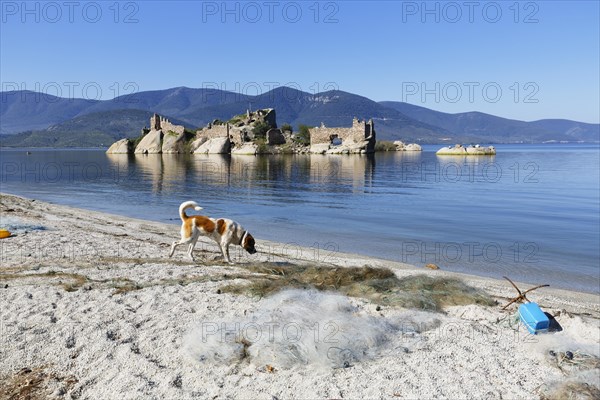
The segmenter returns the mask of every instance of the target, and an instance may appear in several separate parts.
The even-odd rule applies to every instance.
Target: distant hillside
[[[98,112],[122,109],[133,109],[153,111],[161,115],[168,115],[179,118],[183,121],[183,116],[190,114],[193,115],[203,108],[221,106],[239,102],[245,106],[241,110],[245,111],[248,106],[248,96],[236,93],[214,89],[195,89],[184,87],[179,87],[170,89],[140,92],[128,95],[121,96],[114,99],[97,103],[92,106],[85,111],[87,113]],[[196,116],[189,121],[203,120],[202,117]],[[208,123],[216,118],[208,118],[204,120]],[[236,109],[238,113],[241,111]]]
[[[387,101],[380,104],[406,114],[421,122],[437,126],[446,130],[454,137],[476,137],[486,140],[491,143],[514,142],[541,142],[554,140],[559,141],[579,141],[596,142],[600,140],[600,125],[584,123],[569,120],[549,119],[529,122],[507,119],[479,112],[473,112],[450,114],[436,111],[423,107],[401,102],[395,102]]]
[[[93,106],[98,101],[79,99],[69,99],[27,91],[12,91],[8,92],[0,92],[0,134],[7,134],[21,132],[29,130],[44,129],[51,125],[59,123],[75,117],[86,110]]]
[[[350,126],[353,116],[363,119],[373,118],[379,140],[399,140],[424,143],[472,142],[491,143],[562,141],[579,141],[598,142],[600,138],[600,125],[553,119],[530,122],[512,120],[477,112],[448,114],[401,102],[375,102],[365,97],[341,91],[331,91],[313,94],[286,87],[280,87],[257,96],[250,96],[213,89],[178,88],[141,92],[104,101],[91,101],[80,99],[65,99],[28,92],[0,92],[0,131],[3,135],[27,131],[14,138],[1,136],[1,145],[22,146],[62,146],[107,145],[114,137],[135,137],[153,112],[168,116],[176,123],[191,127],[201,127],[216,119],[226,120],[251,108],[276,108],[278,124],[288,123],[297,129],[299,124],[317,126],[323,122],[328,126]]]
[[[288,123],[296,128],[301,124],[317,126],[323,122],[328,126],[351,126],[353,117],[364,119],[373,118],[376,122],[376,131],[381,139],[399,139],[407,136],[402,133],[409,133],[433,139],[441,135],[449,134],[443,129],[417,121],[393,109],[388,108],[365,97],[341,91],[329,91],[316,94],[312,94],[285,87],[280,87],[258,96],[246,97],[244,101],[208,107],[200,107],[178,117],[186,121],[190,121],[202,126],[215,118],[228,119],[233,115],[247,108],[249,101],[253,108],[275,108],[278,124]]]
[[[250,106],[254,108],[276,108],[278,124],[289,123],[296,128],[299,124],[318,125],[322,122],[329,126],[350,126],[354,116],[364,119],[371,118],[385,122],[375,127],[382,139],[394,139],[405,138],[413,134],[435,141],[440,134],[447,135],[444,130],[412,119],[393,109],[389,109],[367,98],[342,91],[334,91],[312,94],[285,87],[281,87],[257,96],[248,96],[212,89],[175,88],[166,90],[143,92],[116,98],[108,101],[90,102],[72,112],[65,112],[66,118],[60,122],[65,122],[72,118],[76,120],[91,113],[118,111],[115,115],[118,120],[125,114],[124,109],[146,110],[175,118],[187,126],[204,126],[215,119],[227,120],[233,115],[242,113]],[[99,132],[112,136],[112,128],[98,124],[92,124],[96,137],[92,142],[99,142]],[[84,133],[92,131],[78,122],[68,132]],[[35,135],[29,134],[30,139],[21,144],[30,145],[47,130],[38,129]],[[22,105],[21,112],[27,119],[36,112],[32,103],[30,109]],[[55,107],[56,115],[51,116],[52,121],[60,120],[61,107]],[[19,139],[2,140],[3,145],[17,145]],[[14,123],[2,131],[18,132],[18,125]],[[59,101],[52,99],[55,104],[69,104],[70,100]],[[11,120],[18,121],[17,114],[13,114]],[[53,138],[47,138],[44,143],[52,142]],[[139,131],[139,127],[134,130],[135,134]],[[2,107],[9,106],[2,102]],[[29,124],[23,124],[29,129]],[[75,128],[83,129],[77,132]],[[53,141],[58,144],[63,141]]]
[[[53,125],[61,123],[77,117],[100,112],[127,110],[143,110],[176,117],[184,115],[190,111],[208,107],[240,102],[246,105],[242,111],[247,108],[246,96],[240,94],[212,89],[193,89],[181,87],[171,89],[141,92],[104,101],[62,98],[28,91],[20,91],[0,92],[0,134],[11,134],[34,130],[43,130]],[[200,116],[186,122],[186,125],[197,125],[192,121],[199,120],[206,124],[214,119],[209,116],[204,119]],[[242,112],[236,108],[237,113]]]
[[[0,145],[16,147],[100,147],[109,146],[115,141],[124,137],[133,138],[140,135],[141,128],[148,125],[153,112],[138,110],[118,110],[95,113],[77,117],[62,123],[54,125],[44,130],[28,131],[13,135],[7,135],[0,138]],[[176,119],[170,118],[174,124],[184,124]]]

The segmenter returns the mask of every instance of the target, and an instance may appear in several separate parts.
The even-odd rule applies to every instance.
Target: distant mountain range
[[[477,112],[449,114],[402,102],[375,102],[365,97],[341,91],[330,91],[312,94],[284,86],[257,96],[249,96],[221,90],[179,87],[165,90],[139,92],[104,101],[62,98],[28,91],[0,92],[0,144],[6,146],[47,146],[62,147],[85,146],[105,146],[122,137],[138,137],[141,128],[147,125],[151,114],[155,112],[189,128],[201,127],[216,119],[226,120],[237,114],[243,113],[246,109],[276,108],[278,124],[289,123],[297,129],[299,124],[337,126],[350,126],[354,116],[364,119],[373,118],[379,140],[399,140],[423,143],[508,143],[517,142],[536,143],[550,141],[569,141],[600,142],[600,125],[557,119],[549,119],[531,122],[512,120]]]

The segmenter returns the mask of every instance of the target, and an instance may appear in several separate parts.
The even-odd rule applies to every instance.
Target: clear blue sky
[[[598,123],[600,119],[600,55],[599,32],[600,10],[598,1],[477,2],[365,1],[300,2],[267,0],[254,2],[147,1],[127,2],[40,2],[1,1],[0,67],[2,89],[9,90],[17,86],[64,96],[96,98],[99,88],[103,99],[130,92],[175,87],[215,87],[252,94],[266,91],[274,85],[291,85],[308,92],[337,88],[374,99],[403,101],[447,112],[479,111],[516,119],[565,118]]]

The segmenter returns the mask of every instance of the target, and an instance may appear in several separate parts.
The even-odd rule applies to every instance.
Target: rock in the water
[[[478,145],[473,146],[465,147],[457,143],[454,147],[444,147],[440,149],[436,152],[436,155],[459,155],[463,156],[470,155],[495,155],[497,150],[492,146],[486,147],[482,147]]]
[[[186,143],[185,138],[185,133],[168,132],[163,138],[162,149],[162,153],[173,154],[182,153],[186,153],[185,146]]]
[[[231,150],[231,154],[240,155],[256,155],[258,152],[258,147],[256,144],[252,143],[247,143],[239,147],[234,148]]]
[[[199,137],[191,142],[190,147],[190,151],[193,153],[203,144],[209,139],[205,137]]]
[[[231,143],[228,137],[220,137],[206,140],[205,142],[198,146],[194,153],[197,154],[225,154],[230,152]]]
[[[318,144],[314,144],[310,146],[310,148],[309,152],[311,153],[324,154],[329,150],[330,144],[328,143],[320,143]]]
[[[355,141],[349,141],[345,142],[340,145],[336,146],[331,146],[326,152],[326,154],[365,154],[369,145],[369,141],[365,140],[366,141],[353,142]]]
[[[413,143],[409,144],[407,144],[404,149],[404,151],[422,151],[422,147],[419,144]]]
[[[130,140],[125,138],[125,139],[118,140],[118,141],[112,144],[106,152],[108,154],[126,154],[133,153],[133,142]]]
[[[415,143],[407,144],[401,141],[394,141],[393,144],[396,145],[396,150],[399,151],[422,151],[422,149],[420,145]]]
[[[162,142],[163,134],[161,129],[157,131],[153,130],[146,134],[137,146],[135,150],[135,154],[160,154],[162,151]]]

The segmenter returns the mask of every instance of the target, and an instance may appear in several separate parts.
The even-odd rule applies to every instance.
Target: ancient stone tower
[[[161,119],[159,115],[155,113],[151,118],[150,123],[150,128],[151,130],[155,130],[157,131],[161,129]]]

